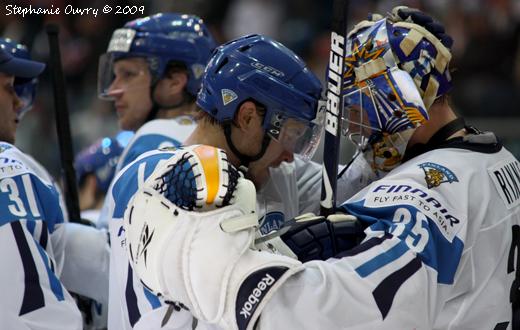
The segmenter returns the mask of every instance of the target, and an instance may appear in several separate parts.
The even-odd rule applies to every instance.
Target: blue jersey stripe
[[[125,295],[127,306],[128,311],[129,321],[132,326],[133,327],[138,320],[139,320],[141,316],[137,303],[137,297],[133,287],[133,272],[131,267],[129,263],[128,267],[127,280],[126,286]]]
[[[385,278],[374,290],[372,294],[384,320],[392,305],[395,295],[402,284],[422,267],[422,263],[418,256],[416,257],[406,265]]]
[[[403,255],[409,249],[404,241],[401,241],[389,250],[383,253],[378,255],[356,268],[356,272],[362,277],[365,277],[384,266],[394,261]]]
[[[336,258],[340,258],[345,257],[354,256],[368,250],[373,247],[380,244],[386,240],[392,237],[392,235],[388,233],[384,233],[386,234],[382,237],[373,237],[369,239],[361,244],[349,250],[343,252],[334,257]]]
[[[155,295],[146,288],[143,288],[144,293],[146,297],[153,309],[155,309],[161,307],[161,305],[160,301],[156,295]]]
[[[40,238],[39,242],[41,246],[45,249],[47,248],[48,238],[48,230],[47,223],[44,221],[42,221]]]
[[[52,271],[51,266],[49,262],[49,259],[43,248],[40,245],[36,244],[38,248],[38,250],[45,265],[47,272],[51,289],[58,301],[63,301],[64,299],[63,289],[60,282],[56,276],[56,274]]]
[[[25,283],[22,305],[19,314],[21,316],[28,313],[43,307],[45,304],[43,292],[41,287],[37,270],[31,251],[20,223],[18,222],[12,222],[10,223],[17,246],[20,253],[22,264],[24,271],[24,285]]]
[[[27,221],[26,222],[26,226],[30,233],[34,236],[35,224],[36,224],[35,221],[31,221],[29,220]]]

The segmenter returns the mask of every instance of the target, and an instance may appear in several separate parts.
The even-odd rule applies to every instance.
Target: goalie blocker
[[[132,266],[142,283],[166,302],[184,304],[197,319],[228,329],[252,329],[265,303],[286,279],[301,269],[301,262],[288,257],[252,250],[258,219],[256,212],[256,193],[253,183],[239,175],[237,171],[228,161],[224,150],[202,145],[180,149],[148,178],[129,204],[124,217],[124,224],[128,241],[128,255]],[[163,188],[166,177],[170,186],[183,187],[186,191],[179,193]]]

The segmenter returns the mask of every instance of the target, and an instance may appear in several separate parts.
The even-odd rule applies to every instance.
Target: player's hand
[[[453,43],[453,39],[447,34],[443,25],[439,22],[435,20],[427,14],[419,10],[414,8],[410,8],[406,6],[398,6],[394,7],[389,15],[389,18],[396,22],[399,21],[403,21],[413,23],[422,26],[440,40],[443,45],[450,49]]]
[[[299,261],[304,262],[315,260],[324,260],[335,257],[359,244],[362,240],[364,236],[363,229],[360,223],[354,216],[346,214],[333,214],[326,218],[322,217],[308,217],[296,222],[291,228],[280,236],[283,241],[297,256]]]

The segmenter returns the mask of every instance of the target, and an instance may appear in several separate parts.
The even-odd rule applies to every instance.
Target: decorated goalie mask
[[[358,149],[368,154],[368,160],[376,171],[387,172],[399,165],[409,140],[415,129],[429,119],[428,110],[436,98],[448,92],[451,87],[451,79],[448,68],[448,64],[451,58],[451,53],[434,35],[420,25],[403,21],[394,22],[388,17],[375,22],[364,21],[355,26],[347,38],[343,92],[345,105],[342,116],[344,133],[357,145]]]

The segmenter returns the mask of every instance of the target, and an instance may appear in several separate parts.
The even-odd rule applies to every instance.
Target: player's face
[[[22,104],[15,91],[13,86],[14,80],[13,76],[0,73],[0,140],[3,141],[14,144],[15,140],[16,130],[18,122],[17,117],[17,111],[22,105]]]
[[[279,141],[272,139],[263,157],[256,161],[250,163],[248,170],[248,177],[255,185],[258,189],[266,183],[269,178],[269,168],[272,167],[276,168],[283,162],[291,162],[294,160],[294,156],[293,152],[285,147]],[[261,143],[261,140],[257,141],[257,142]]]
[[[122,130],[128,130],[135,131],[144,124],[153,105],[150,95],[151,77],[146,60],[142,58],[125,58],[114,63],[114,79],[108,90],[108,95],[114,98],[115,106],[119,120],[119,125]]]

